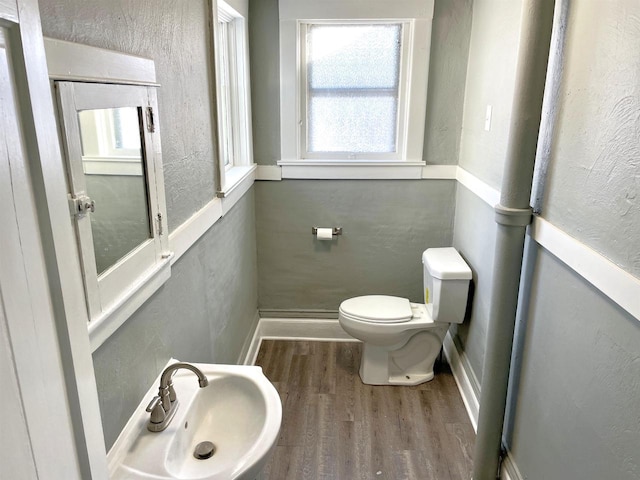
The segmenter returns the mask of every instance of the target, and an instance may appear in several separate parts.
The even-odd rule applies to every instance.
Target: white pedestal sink
[[[172,379],[179,403],[174,417],[168,427],[163,432],[151,432],[147,430],[149,415],[144,409],[157,392],[158,382],[151,389],[125,427],[108,454],[110,479],[146,479],[255,480],[266,464],[278,437],[282,415],[281,401],[277,391],[264,375],[260,367],[206,364],[193,364],[205,374],[209,381],[208,387],[199,388],[197,377],[190,371],[179,369]],[[206,441],[215,444],[215,452],[209,459],[198,459],[193,456],[196,445]]]

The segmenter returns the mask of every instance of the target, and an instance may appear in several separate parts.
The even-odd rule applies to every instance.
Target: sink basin
[[[129,421],[108,455],[110,479],[179,479],[222,480],[241,479],[252,480],[257,477],[266,463],[278,437],[282,414],[280,397],[274,387],[263,374],[261,367],[206,364],[193,364],[205,374],[210,384],[204,388],[199,388],[196,375],[187,370],[178,370],[172,379],[179,403],[174,417],[168,427],[163,432],[151,432],[147,430],[149,414],[145,412],[145,407],[157,393],[158,380],[153,386]],[[194,452],[200,442],[212,442],[216,448],[211,458],[195,459]]]

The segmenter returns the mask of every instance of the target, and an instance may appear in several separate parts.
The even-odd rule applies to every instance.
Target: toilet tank
[[[425,250],[422,257],[424,277],[425,302],[433,320],[437,322],[461,324],[464,319],[470,282],[472,275],[470,268],[455,248],[450,247],[444,248],[433,248]]]

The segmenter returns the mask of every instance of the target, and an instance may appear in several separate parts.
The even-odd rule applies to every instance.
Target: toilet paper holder
[[[341,235],[342,233],[342,227],[333,227],[332,230],[332,235],[334,236]],[[312,234],[315,235],[316,235],[319,227],[312,227]]]

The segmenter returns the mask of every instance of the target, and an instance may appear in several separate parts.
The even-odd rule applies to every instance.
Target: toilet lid
[[[340,306],[340,311],[349,316],[366,321],[385,323],[395,323],[407,321],[412,318],[413,313],[408,299],[399,297],[379,295],[370,295],[351,298],[343,302]]]

